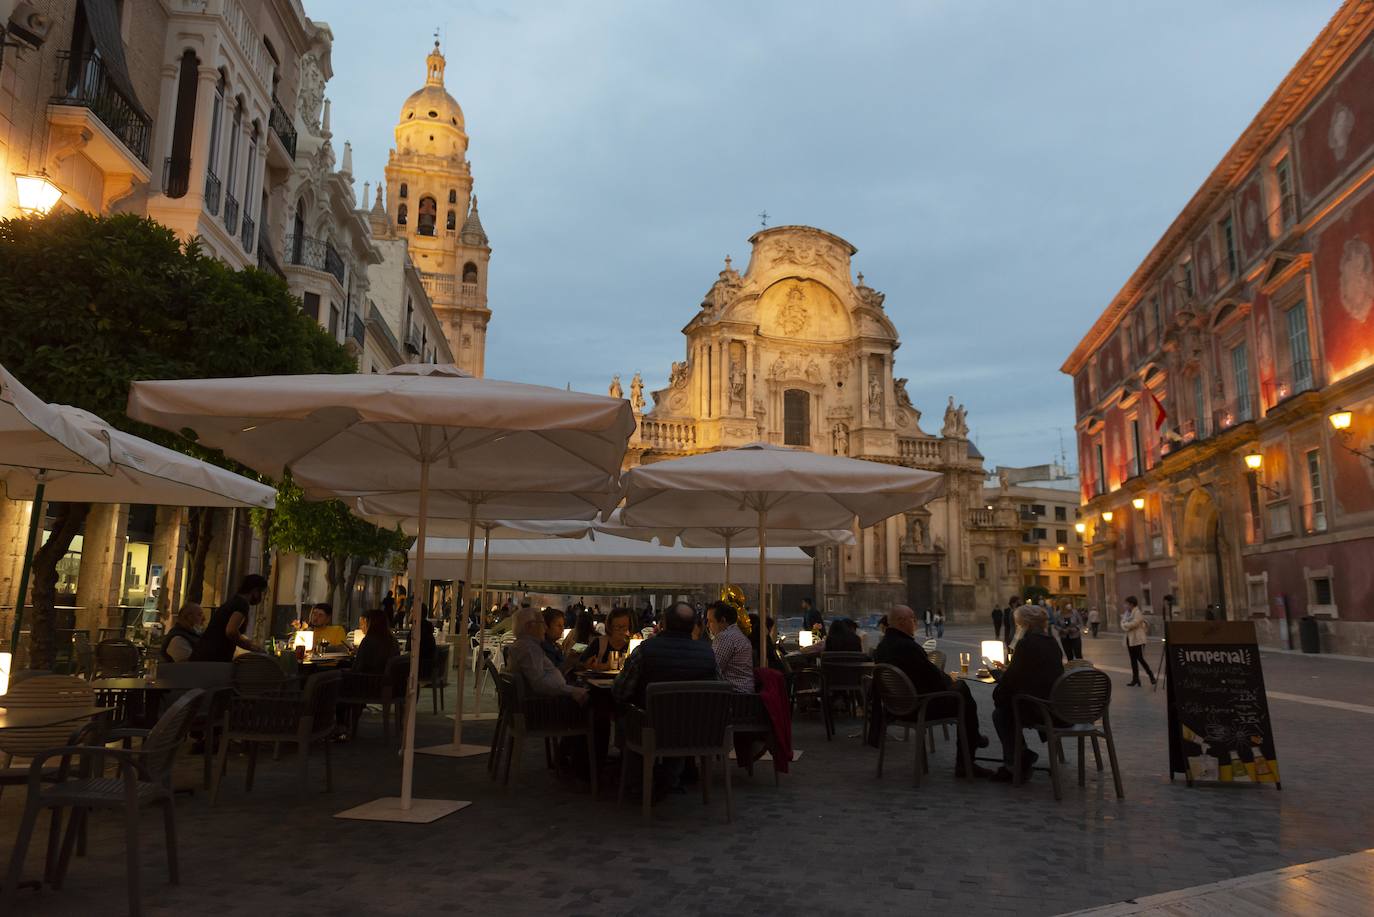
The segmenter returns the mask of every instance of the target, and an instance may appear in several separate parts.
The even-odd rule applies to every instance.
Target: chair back
[[[1077,667],[1066,671],[1057,679],[1051,691],[1049,699],[1054,716],[1073,725],[1090,725],[1100,720],[1110,704],[1112,687],[1110,677],[1101,671],[1094,668]]]
[[[231,663],[232,669],[231,683],[236,692],[241,696],[260,695],[279,691],[287,683],[287,676],[278,663],[271,657],[255,653],[246,653],[239,656]]]
[[[107,677],[132,677],[141,674],[141,660],[139,648],[129,641],[120,639],[101,640],[95,648],[95,674],[96,678]]]
[[[820,668],[827,687],[830,690],[847,688],[860,689],[861,680],[871,661],[865,653],[859,652],[821,652],[820,657]]]
[[[730,722],[733,688],[725,681],[690,681],[686,682],[662,682],[651,684],[645,690],[646,724],[655,730],[655,753],[667,753],[679,749],[685,752],[722,748]]]
[[[36,674],[11,684],[8,693],[1,698],[5,707],[10,710],[91,707],[94,703],[94,692],[85,680],[68,675]],[[17,756],[28,757],[47,749],[64,745],[80,723],[69,723],[29,729],[13,729],[0,732],[0,751]]]
[[[497,672],[492,668],[491,677],[495,686],[498,700],[498,715],[504,717],[511,713],[517,705],[520,692],[514,677],[505,673]]]
[[[434,666],[431,672],[431,680],[441,687],[448,685],[448,677],[452,646],[445,643],[437,645]]]
[[[91,642],[89,631],[83,630],[78,630],[73,633],[72,640],[72,662],[73,674],[85,673],[89,677],[92,671],[94,662],[94,648]]]
[[[890,715],[899,717],[910,715],[916,711],[918,696],[912,682],[902,670],[890,664],[879,664],[874,667],[873,676],[879,699],[885,711]]]
[[[196,714],[206,695],[204,690],[197,688],[188,691],[161,716],[145,738],[140,748],[143,755],[142,764],[150,780],[165,785],[170,785],[176,755],[184,743]]]
[[[202,661],[185,661],[176,663],[164,662],[159,665],[157,672],[159,682],[172,690],[182,690],[194,688],[212,689],[232,686],[235,664],[228,662]]]
[[[944,673],[946,662],[946,655],[944,651],[938,650],[931,650],[926,653],[927,657],[938,670]]]
[[[411,657],[409,653],[401,653],[388,660],[385,672],[385,683],[391,687],[393,697],[404,698],[406,694],[409,674]]]
[[[312,724],[314,733],[333,731],[335,720],[335,709],[342,682],[343,673],[338,669],[313,674],[307,679],[304,690],[303,704],[304,712],[313,717]]]

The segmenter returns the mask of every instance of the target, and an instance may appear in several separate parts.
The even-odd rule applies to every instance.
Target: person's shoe
[[[991,782],[1000,783],[1012,783],[1014,779],[1011,770],[1004,766],[997,769],[989,778]]]
[[[1150,678],[1150,682],[1152,686],[1152,687],[1157,685],[1157,681],[1156,677],[1152,676]]]
[[[1132,680],[1134,681],[1127,682],[1125,686],[1141,686],[1141,682],[1138,680]]]
[[[995,777],[995,772],[987,768],[981,766],[975,763],[972,769],[972,776],[979,779],[987,779]],[[964,778],[966,775],[965,768],[961,765],[956,765],[955,774],[956,778]]]

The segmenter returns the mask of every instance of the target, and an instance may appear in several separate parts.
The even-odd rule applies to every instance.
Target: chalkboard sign
[[[1248,621],[1214,621],[1206,622],[1171,622],[1166,626],[1168,715],[1170,774],[1183,773],[1190,787],[1196,782],[1232,784],[1273,783],[1281,789],[1279,773],[1254,625]]]

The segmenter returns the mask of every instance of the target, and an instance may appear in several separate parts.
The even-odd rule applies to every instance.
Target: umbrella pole
[[[413,789],[413,772],[416,716],[418,699],[418,670],[423,626],[419,616],[424,612],[411,601],[416,610],[416,616],[411,625],[410,658],[406,697],[401,807],[404,812],[411,809]],[[429,463],[428,459],[429,431],[427,427],[422,434],[422,453],[425,457],[421,462],[418,524],[415,573],[417,582],[423,589],[429,488]]]
[[[728,588],[731,582],[730,575],[730,558],[731,536],[727,535],[725,539],[724,585],[722,591]]]
[[[770,638],[768,623],[768,592],[766,568],[766,510],[760,509],[758,528],[759,558],[759,625],[761,629],[759,644],[759,668],[768,668],[768,661],[766,649]]]
[[[13,666],[18,661],[19,641],[23,612],[26,600],[28,583],[31,573],[32,561],[40,523],[43,515],[43,505],[45,484],[41,472],[36,483],[34,498],[32,504],[27,537],[18,587],[10,645]]]
[[[463,699],[467,661],[468,640],[459,641],[459,665],[456,677],[456,692],[453,743],[455,751],[462,752]],[[476,502],[470,504],[470,512],[465,574],[460,591],[461,604],[466,616],[466,599],[473,572],[474,548],[476,525]]]
[[[491,528],[487,526],[484,530],[484,548],[481,583],[479,590],[479,640],[478,657],[476,661],[474,709],[480,714],[481,697],[485,678],[485,634],[487,623],[487,587],[489,563]]]

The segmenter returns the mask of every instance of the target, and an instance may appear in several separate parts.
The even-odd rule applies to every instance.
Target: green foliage
[[[393,551],[406,552],[412,540],[398,530],[385,530],[365,521],[350,512],[340,500],[309,501],[289,477],[279,483],[275,511],[254,510],[255,521],[267,520],[268,543],[276,550],[316,556],[328,560],[356,557],[365,563],[380,563]]]
[[[42,399],[86,408],[115,426],[175,447],[187,448],[175,435],[131,422],[124,411],[131,380],[201,378],[319,372],[352,373],[356,367],[348,352],[306,315],[281,279],[253,268],[238,272],[202,252],[196,243],[182,244],[169,228],[137,215],[96,216],[72,212],[37,218],[0,220],[0,310],[8,332],[0,338],[0,362]]]

